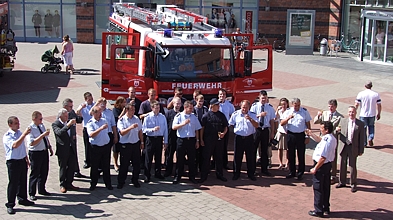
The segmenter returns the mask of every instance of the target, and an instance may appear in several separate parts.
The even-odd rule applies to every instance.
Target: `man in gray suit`
[[[364,152],[364,123],[358,119],[356,119],[356,107],[351,105],[348,109],[348,118],[342,119],[339,125],[336,130],[339,132],[338,148],[337,152],[341,155],[339,182],[336,186],[336,188],[341,188],[346,186],[347,160],[349,160],[350,174],[350,178],[351,192],[357,192],[356,184],[357,186],[357,172],[356,163],[357,157],[362,155]]]
[[[341,119],[345,117],[335,109],[337,109],[337,101],[336,99],[332,99],[328,101],[328,106],[329,110],[325,111],[322,110],[318,112],[317,116],[315,116],[314,120],[314,124],[320,124],[324,121],[328,121],[332,122],[333,126],[333,131],[332,133],[337,140],[337,145],[338,143],[338,133],[336,129],[339,124]],[[337,172],[337,149],[336,147],[334,161],[332,162],[331,177],[331,184],[333,184],[337,182],[337,176],[336,178]]]

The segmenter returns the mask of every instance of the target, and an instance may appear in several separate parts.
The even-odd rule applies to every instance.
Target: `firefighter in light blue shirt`
[[[165,149],[167,148],[168,140],[168,132],[167,123],[166,119],[164,115],[160,113],[160,105],[157,101],[153,101],[150,103],[152,111],[145,116],[142,126],[142,131],[146,134],[146,138],[145,143],[146,143],[145,154],[145,172],[146,182],[150,182],[150,172],[152,164],[153,155],[154,155],[155,167],[155,178],[164,179],[161,173],[161,163],[163,144],[165,145]]]
[[[199,147],[199,131],[202,127],[197,117],[193,113],[193,104],[189,101],[184,102],[184,111],[176,115],[173,121],[172,128],[173,130],[177,130],[177,150],[176,148],[177,156],[176,175],[173,181],[173,185],[179,183],[183,174],[185,158],[186,154],[188,159],[189,174],[190,182],[197,183],[195,179],[196,174],[195,157],[196,151]]]
[[[31,132],[31,128],[29,126],[23,133],[19,130],[20,126],[18,118],[14,116],[8,117],[8,122],[9,130],[4,134],[3,139],[3,144],[5,149],[6,163],[8,170],[8,175],[9,181],[7,191],[7,198],[8,200],[6,204],[8,214],[15,214],[14,208],[16,197],[18,197],[19,203],[21,205],[29,206],[34,205],[34,202],[29,201],[27,198],[27,170],[29,165],[29,161],[27,157],[26,151],[26,147],[24,141],[25,137]]]
[[[241,103],[241,109],[234,112],[228,122],[230,126],[234,126],[235,139],[234,154],[234,173],[233,180],[237,180],[240,176],[242,160],[244,152],[246,153],[247,171],[248,176],[251,180],[255,181],[256,179],[254,175],[256,167],[256,150],[253,143],[253,135],[259,125],[256,114],[249,111],[251,103],[247,100],[243,100]]]
[[[293,107],[292,107],[284,113],[283,118],[280,123],[282,126],[287,125],[288,157],[290,173],[285,178],[292,178],[296,176],[299,180],[302,179],[305,169],[305,148],[309,141],[309,137],[304,134],[306,129],[311,129],[310,122],[312,119],[308,111],[304,108],[300,106],[302,102],[297,98],[293,98],[292,103]],[[297,149],[298,161],[298,172],[296,173],[296,151]]]

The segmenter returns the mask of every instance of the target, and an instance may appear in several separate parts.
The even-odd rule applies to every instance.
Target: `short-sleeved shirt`
[[[209,110],[206,106],[202,106],[202,108],[198,108],[197,106],[194,106],[194,110],[193,112],[196,116],[200,122],[201,122],[203,115],[207,113]]]
[[[164,115],[160,113],[159,112],[156,116],[153,112],[151,112],[144,118],[143,122],[142,127],[143,134],[144,133],[148,136],[163,136],[164,138],[164,144],[168,144],[168,134],[167,121]],[[157,126],[161,128],[157,131],[152,130]]]
[[[322,156],[323,157],[326,158],[325,163],[331,162],[334,161],[335,155],[335,150],[337,146],[337,141],[335,137],[331,134],[327,134],[321,137],[321,141],[318,143],[315,149],[312,157],[314,161],[318,162]]]
[[[138,124],[138,127],[135,128],[130,130],[127,134],[123,135],[120,134],[120,137],[119,142],[123,144],[129,143],[133,144],[137,143],[140,139],[139,138],[139,131],[142,130],[142,124],[139,118],[136,116],[135,115],[131,118],[129,118],[126,114],[119,119],[117,126],[119,130],[120,131],[125,129],[136,123]]]
[[[102,117],[105,118],[108,123],[108,133],[112,133],[113,132],[112,127],[115,126],[116,126],[115,118],[113,113],[112,110],[106,108],[103,112],[102,110]]]
[[[236,110],[232,115],[229,121],[228,120],[229,125],[235,126],[234,127],[234,133],[237,135],[244,136],[248,136],[255,133],[256,129],[255,128],[252,124],[250,120],[248,120],[245,118],[245,114],[242,114],[241,110]],[[249,111],[247,114],[254,120],[257,121],[257,118],[255,113]]]
[[[190,123],[178,129],[177,130],[177,137],[182,138],[192,137],[196,137],[195,131],[196,133],[196,131],[201,129],[201,125],[197,117],[193,114],[185,114],[185,112],[180,112],[182,113],[179,113],[175,116],[173,121],[173,125],[177,125],[180,124],[187,119],[190,119]]]
[[[42,124],[36,125],[33,123],[30,124],[31,131],[26,137],[27,142],[29,145],[28,144],[28,149],[31,151],[42,151],[46,149],[45,142],[44,144],[44,139],[41,139],[41,141],[35,145],[32,146],[31,143],[42,134],[38,128],[38,126],[39,126],[42,132],[45,132],[46,130],[44,125]],[[50,143],[48,142],[47,142],[48,144]],[[45,136],[44,138],[46,138]]]
[[[81,109],[81,114],[83,118],[83,127],[87,127],[86,126],[88,122],[92,117],[89,113],[90,113],[91,108],[95,105],[94,101],[91,105],[89,105],[86,103],[85,102],[86,106],[86,107]],[[83,104],[84,103],[80,104],[83,105]]]
[[[356,103],[359,103],[361,108],[359,116],[362,117],[372,117],[376,116],[377,104],[381,104],[381,99],[378,93],[370,89],[366,89],[358,94],[356,99]]]
[[[267,115],[263,117],[263,128],[269,128],[270,126],[270,120],[274,120],[275,116],[275,111],[272,105],[268,103],[264,103],[266,104],[263,104],[264,112],[268,113],[267,114]],[[261,113],[262,111],[262,103],[258,102],[256,102],[251,106],[250,111],[256,114],[257,115]],[[261,120],[259,116],[258,118],[258,122],[261,122]]]
[[[109,143],[110,139],[109,135],[107,130],[102,130],[94,137],[90,137],[89,135],[89,141],[92,145],[103,146]],[[87,126],[87,133],[90,134],[98,129],[105,124],[108,123],[105,118],[101,118],[98,120],[97,120],[93,117],[88,121]],[[109,128],[109,123],[108,126]]]
[[[232,103],[227,100],[226,100],[222,103],[220,103],[220,107],[219,109],[226,117],[228,121],[229,121],[231,114],[233,114],[235,110],[235,109]]]
[[[290,109],[288,107],[284,112],[278,111],[279,118],[277,120],[279,123],[278,122],[278,127],[277,131],[279,131],[281,133],[287,133],[287,125],[282,126],[280,123],[281,120],[285,119],[285,117],[284,116],[286,111]]]
[[[309,113],[306,108],[301,107],[300,106],[299,111],[296,112],[292,106],[290,109],[284,112],[284,118],[288,118],[291,114],[294,114],[294,117],[288,121],[287,126],[287,130],[294,133],[300,133],[305,131],[306,128],[307,130],[306,122],[308,122],[312,120],[312,119]]]
[[[15,159],[17,160],[25,158],[27,154],[26,151],[26,147],[24,141],[22,141],[21,145],[16,148],[13,148],[12,145],[21,137],[22,133],[20,130],[17,130],[16,132],[10,129],[4,134],[3,139],[3,143],[5,150],[5,152],[6,160]]]
[[[204,128],[204,136],[207,137],[217,137],[217,133],[219,132],[223,132],[226,126],[227,127],[228,126],[228,122],[225,116],[222,112],[218,111],[217,112],[209,111],[207,113],[203,115],[201,122],[201,124]]]

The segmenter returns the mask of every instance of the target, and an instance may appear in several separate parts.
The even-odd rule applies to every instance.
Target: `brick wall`
[[[276,39],[280,37],[280,34],[286,34],[287,9],[312,10],[316,11],[315,29],[314,34],[321,34],[321,38],[325,38],[329,39],[331,37],[335,38],[339,36],[341,21],[341,0],[295,0],[297,1],[289,0],[271,0],[267,2],[266,0],[260,0],[258,30],[258,32],[263,33],[268,38],[271,43]]]
[[[76,0],[76,21],[77,35],[78,43],[94,43],[95,36],[94,35],[94,0]]]

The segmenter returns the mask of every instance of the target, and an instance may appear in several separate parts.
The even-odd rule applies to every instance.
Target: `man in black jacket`
[[[76,166],[77,162],[76,149],[76,119],[72,119],[68,121],[68,111],[63,108],[58,111],[58,119],[52,124],[52,128],[55,135],[56,143],[56,154],[58,158],[59,170],[60,188],[60,192],[65,193],[69,190],[78,190],[78,187],[73,186],[74,173],[77,168]]]

